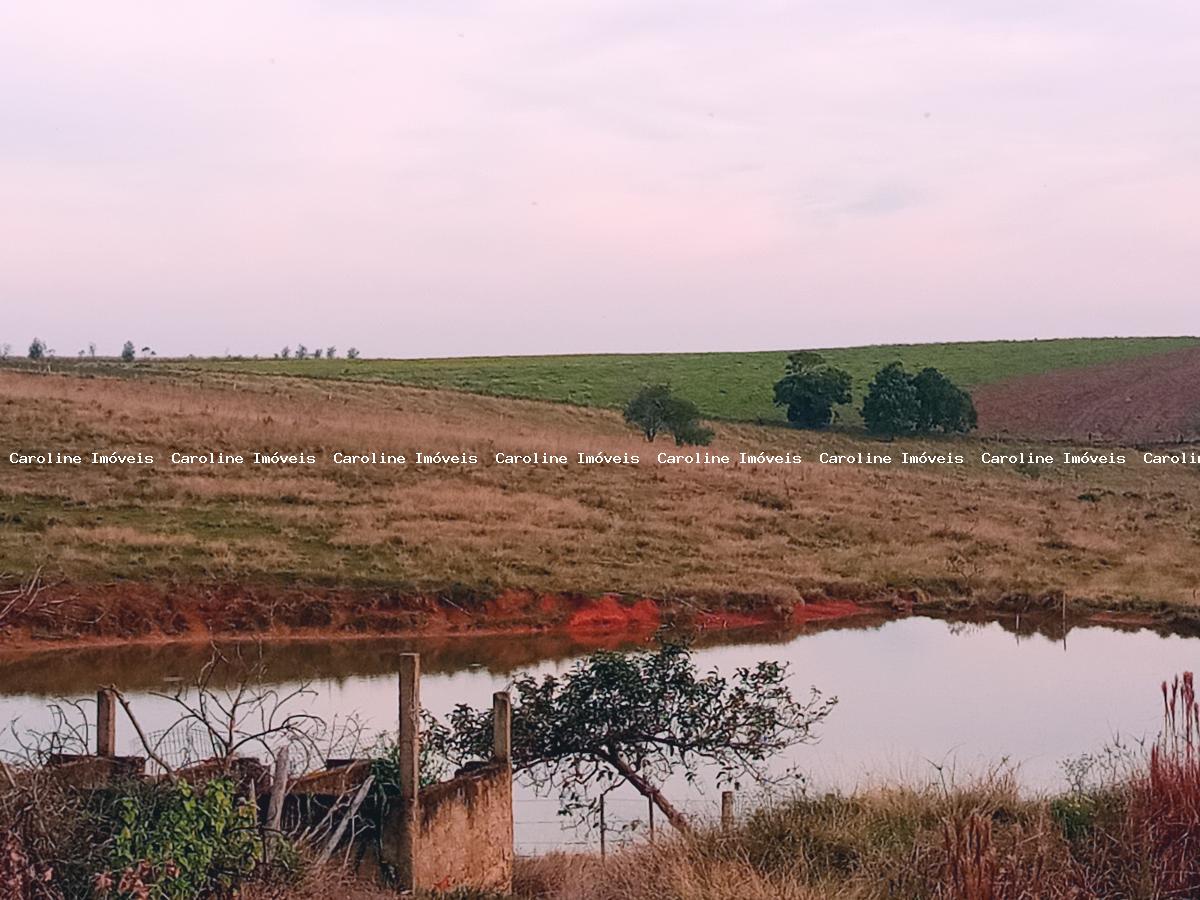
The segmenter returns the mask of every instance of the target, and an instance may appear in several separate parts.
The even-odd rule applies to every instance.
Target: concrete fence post
[[[493,695],[493,759],[510,764],[512,760],[511,701],[510,695],[506,692],[498,692]]]
[[[95,756],[111,758],[116,756],[116,713],[117,703],[115,690],[104,688],[97,691],[96,751]]]
[[[722,831],[727,832],[731,831],[734,825],[734,791],[722,791],[721,798],[721,827]]]
[[[418,849],[419,794],[420,782],[419,764],[420,746],[420,656],[411,654],[401,654],[399,662],[399,785],[399,822],[397,871],[398,885],[402,890],[415,890],[416,860]]]

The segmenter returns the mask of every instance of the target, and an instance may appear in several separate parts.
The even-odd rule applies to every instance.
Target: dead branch
[[[122,693],[113,685],[107,688],[112,691],[125,712],[149,758],[163,770],[170,781],[177,783],[178,777],[175,771],[156,751],[151,745],[141,725],[134,714],[128,701]]]

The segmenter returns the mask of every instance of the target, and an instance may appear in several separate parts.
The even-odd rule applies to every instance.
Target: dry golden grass
[[[518,860],[514,896],[535,900],[693,900],[849,900],[859,894],[847,887],[814,889],[793,878],[772,876],[759,870],[742,854],[733,853],[726,857],[708,854],[682,843],[673,841],[660,847],[647,847],[621,852],[604,861],[592,856],[553,855]]]
[[[81,582],[127,579],[288,580],[340,586],[435,590],[454,584],[484,591],[507,587],[586,592],[611,591],[655,595],[760,595],[788,601],[813,592],[865,595],[898,587],[921,587],[936,595],[1055,591],[1115,603],[1138,599],[1190,605],[1200,589],[1200,481],[1195,472],[1133,464],[1089,469],[985,467],[977,463],[980,440],[928,440],[892,445],[851,437],[745,425],[718,425],[713,452],[791,451],[800,453],[956,449],[973,461],[961,468],[827,466],[809,462],[796,466],[668,467],[652,461],[669,443],[646,444],[609,411],[380,385],[234,375],[142,375],[132,380],[0,372],[0,574],[43,568],[47,574]],[[140,451],[157,457],[154,467],[16,466],[6,460],[12,450]],[[500,466],[491,462],[496,452],[639,453],[643,465],[617,468]],[[348,467],[325,461],[334,452],[475,452],[479,466]],[[315,452],[320,462],[311,466],[172,466],[171,452]]]

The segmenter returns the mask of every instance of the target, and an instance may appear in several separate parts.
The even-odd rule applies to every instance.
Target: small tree
[[[332,345],[327,347],[325,352],[326,354],[326,358],[331,359],[336,358],[337,347]]]
[[[670,432],[675,438],[677,445],[692,444],[706,445],[712,440],[713,431],[699,424],[700,411],[693,402],[672,395],[668,384],[643,385],[626,406],[624,412],[625,421],[644,435],[647,441],[652,442],[659,433],[665,431]]]
[[[698,420],[694,418],[672,424],[670,429],[677,446],[693,445],[698,446],[706,446],[710,444],[715,434],[714,430],[700,424]]]
[[[30,360],[39,361],[46,357],[47,351],[46,343],[36,336],[31,343],[28,350],[28,357]]]
[[[977,426],[977,414],[970,394],[957,386],[936,368],[927,367],[913,377],[912,382],[917,395],[919,410],[917,429],[924,431],[942,430],[947,433],[953,432],[966,433]]]
[[[312,354],[314,359],[321,359],[323,354],[323,349],[319,347],[314,349]]]
[[[819,354],[812,352],[796,352],[789,355],[784,377],[774,384],[774,405],[786,407],[788,421],[799,428],[825,428],[833,421],[833,405],[851,402],[852,377],[843,370],[829,366]]]
[[[714,671],[700,675],[687,646],[667,643],[653,653],[596,652],[561,675],[518,676],[512,688],[512,764],[537,789],[557,791],[562,813],[588,816],[597,810],[600,796],[624,782],[652,801],[676,827],[687,831],[688,821],[660,790],[668,777],[680,772],[691,782],[703,767],[715,770],[718,783],[736,787],[743,778],[761,785],[800,777],[795,768],[772,775],[768,767],[783,751],[811,740],[814,729],[830,714],[837,698],[825,698],[814,688],[806,699],[796,700],[787,685],[787,664],[766,660],[726,678]],[[426,740],[436,742],[439,752],[457,764],[491,756],[492,730],[491,712],[458,705],[446,726],[427,730]]]
[[[127,340],[124,344],[121,353],[121,358],[124,362],[129,363],[134,362],[136,354],[135,346],[132,341]]]
[[[677,446],[692,445],[706,446],[711,443],[715,431],[700,424],[700,411],[694,403],[683,398],[671,397],[667,405],[667,427],[674,438]]]
[[[648,442],[652,442],[659,432],[666,429],[668,422],[668,409],[671,399],[670,386],[663,384],[656,385],[643,385],[626,406],[624,410],[624,418],[627,424],[640,430]]]
[[[901,362],[893,362],[878,371],[871,382],[862,409],[862,417],[869,432],[891,436],[912,433],[917,428],[921,413],[917,392],[910,377],[904,370]]]
[[[95,358],[97,354],[97,345],[93,342],[89,342],[88,347],[88,354],[90,358]]]
[[[308,348],[303,344],[299,344],[295,351],[295,358],[298,360],[303,360],[308,358]]]
[[[355,360],[359,359],[360,353],[358,349],[354,347],[348,348],[348,350],[346,355],[348,359]]]
[[[4,343],[0,345],[0,359],[6,359],[10,357],[12,347],[10,343]]]
[[[278,355],[281,359],[288,360],[291,356],[291,351],[290,346],[285,346]]]

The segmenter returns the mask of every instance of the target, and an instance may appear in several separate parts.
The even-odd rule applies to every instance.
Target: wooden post
[[[722,831],[727,832],[732,830],[734,823],[734,791],[723,791],[721,797],[721,825]]]
[[[406,653],[399,656],[399,770],[398,779],[400,816],[398,842],[399,858],[397,862],[398,887],[403,890],[416,890],[415,878],[419,813],[420,697],[420,658],[418,654]]]
[[[512,759],[511,714],[511,700],[509,694],[505,692],[496,692],[493,696],[493,760],[511,764]]]
[[[284,801],[287,792],[289,759],[289,746],[285,744],[278,749],[275,759],[273,782],[268,806],[267,819],[267,826],[271,832],[266,842],[269,847],[274,845],[278,838],[281,830]]]
[[[600,842],[600,854],[603,861],[606,857],[606,827],[605,800],[606,794],[602,793],[599,799],[599,820]]]
[[[116,756],[116,711],[117,703],[115,691],[108,688],[102,688],[97,693],[96,750],[96,756],[112,758]]]

